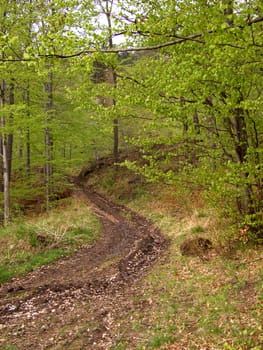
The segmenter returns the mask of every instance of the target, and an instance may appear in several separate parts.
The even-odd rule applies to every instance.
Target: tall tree
[[[160,135],[151,133],[149,139],[141,138],[138,143],[149,150],[149,145],[164,143],[175,144],[174,150],[167,153],[167,157],[174,157],[180,161],[180,167],[189,178],[191,174],[190,184],[198,186],[207,186],[217,194],[218,198],[224,198],[227,212],[236,202],[236,208],[249,224],[252,230],[262,231],[262,155],[261,149],[262,121],[260,109],[262,105],[262,75],[260,71],[262,40],[260,23],[263,19],[262,15],[263,9],[259,2],[237,3],[230,1],[204,6],[202,1],[180,2],[175,5],[172,1],[159,4],[149,8],[146,19],[138,24],[138,31],[143,37],[144,44],[150,50],[163,48],[156,57],[140,59],[127,77],[130,83],[123,94],[135,107],[139,103],[146,110],[151,112],[150,132],[154,123]],[[157,155],[151,154],[150,159],[156,158],[155,162],[151,161],[147,171],[144,166],[143,172],[154,179],[156,176],[167,181],[176,181],[173,172],[163,172]],[[194,158],[188,156],[182,152],[182,145],[187,146],[187,155],[193,154]],[[160,130],[162,126],[170,127],[170,134]],[[129,100],[126,95],[136,89],[136,94],[129,94]],[[210,169],[211,160],[214,165]],[[252,11],[257,7],[257,13]]]
[[[2,110],[1,121],[1,127],[2,131],[1,140],[1,147],[2,155],[1,153],[2,161],[3,184],[4,202],[4,213],[3,217],[5,226],[8,223],[10,215],[10,176],[9,172],[8,147],[8,137],[5,131],[6,127],[6,118],[3,112],[5,105],[6,84],[4,80],[1,83],[1,87],[0,106]]]
[[[112,24],[113,18],[113,12],[114,0],[105,0],[107,1],[98,0],[98,4],[102,13],[106,17],[106,22],[107,40],[106,45],[109,49],[113,49],[114,45],[113,40],[113,34],[114,36]],[[119,152],[119,131],[118,120],[115,115],[113,122],[113,154],[115,162],[118,162]],[[108,84],[114,89],[116,88],[117,84],[117,78],[115,68],[111,63],[105,68],[105,79]],[[104,105],[108,107],[114,107],[116,104],[115,97],[108,96],[104,101]]]

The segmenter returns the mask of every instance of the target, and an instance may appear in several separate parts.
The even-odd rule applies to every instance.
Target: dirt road
[[[137,283],[141,278],[161,256],[167,246],[166,242],[157,228],[143,217],[123,206],[114,203],[91,189],[78,187],[74,190],[73,195],[83,199],[101,219],[103,226],[103,231],[99,240],[92,245],[81,248],[74,255],[60,260],[48,266],[44,266],[25,276],[12,281],[0,287],[0,349],[109,349],[114,347],[122,335],[117,320],[120,314],[128,314],[129,308],[132,308],[137,292]]]

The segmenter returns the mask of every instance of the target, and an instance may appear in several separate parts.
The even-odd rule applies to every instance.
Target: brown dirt
[[[158,259],[159,260],[167,245],[159,230],[150,222],[143,217],[121,205],[116,204],[91,189],[78,187],[73,194],[88,204],[101,219],[103,226],[103,231],[99,240],[92,245],[83,247],[70,257],[64,258],[48,266],[44,266],[23,277],[14,279],[0,287],[0,349],[10,349],[10,344],[16,349],[109,349],[117,344],[121,336],[117,322],[119,316],[127,314],[134,304],[140,304],[138,299],[139,291],[138,282]]]
[[[207,253],[212,249],[212,243],[209,239],[200,237],[195,237],[197,238],[187,239],[180,245],[180,250],[182,255],[191,256],[197,256],[201,257],[208,254]]]

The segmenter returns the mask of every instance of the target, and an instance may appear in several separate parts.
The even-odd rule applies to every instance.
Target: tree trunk
[[[4,202],[3,205],[4,209],[3,216],[4,225],[5,225],[9,222],[10,218],[10,178],[9,169],[8,162],[9,164],[8,155],[8,137],[3,130],[1,138],[2,163],[3,183]],[[1,85],[0,108],[3,108],[5,104],[6,94],[6,85],[5,81],[1,81]],[[1,127],[4,131],[4,129],[6,123],[6,120],[4,115],[1,115]]]
[[[3,155],[2,138],[2,134],[0,137],[0,192],[2,193],[4,192],[3,183]]]
[[[197,135],[200,135],[200,125],[199,118],[197,110],[196,109],[193,115],[193,119],[194,129]]]
[[[30,174],[31,170],[31,154],[30,137],[30,131],[29,127],[27,127],[26,134],[26,165],[27,173]]]
[[[26,131],[26,157],[25,161],[26,165],[27,173],[30,174],[31,168],[31,157],[30,132],[30,128],[31,127],[27,126]],[[27,116],[29,119],[30,115],[30,97],[29,86],[29,82],[27,88],[24,98],[27,106]]]
[[[112,20],[111,18],[112,14],[113,0],[107,0],[106,3],[106,8],[104,8],[104,12],[106,16],[107,20],[108,28],[108,42],[109,48],[113,48],[113,39],[112,24]],[[117,164],[119,157],[119,122],[117,118],[114,118],[113,123],[113,154],[114,160]],[[117,86],[117,79],[116,74],[113,67],[110,67],[109,82],[115,89]],[[112,105],[116,105],[116,100],[112,99]]]
[[[113,153],[114,161],[118,163],[119,155],[119,122],[117,118],[114,118],[113,123]],[[106,76],[106,80],[109,84],[115,88],[117,85],[117,80],[116,75],[113,68],[111,67],[107,69]],[[106,100],[106,105],[110,107],[115,106],[116,102],[114,98],[110,97]]]
[[[114,119],[113,123],[114,127],[114,144],[113,151],[114,161],[117,162],[118,162],[119,156],[119,132],[118,119]]]
[[[46,115],[46,126],[44,131],[45,135],[45,171],[46,193],[46,208],[48,211],[50,204],[50,197],[52,193],[52,189],[51,178],[53,171],[52,167],[53,151],[53,144],[52,131],[50,125],[52,119],[53,97],[53,76],[51,72],[48,75],[49,81],[44,83],[44,111]]]
[[[235,150],[239,163],[242,164],[247,161],[248,149],[249,145],[248,144],[248,139],[247,128],[243,109],[238,108],[234,110],[235,117],[234,115],[233,123],[235,138]],[[252,184],[248,183],[244,185],[243,194],[243,198],[241,198],[241,203],[239,204],[243,213],[246,214],[253,214],[255,209],[253,197],[253,193]],[[242,174],[246,182],[249,175],[248,171]]]
[[[13,134],[8,134],[7,137],[7,165],[8,169],[9,183],[11,179],[12,163],[13,144]],[[14,85],[13,82],[10,86],[9,91],[9,103],[10,105],[14,105],[15,101],[14,92]],[[10,122],[12,122],[12,116],[10,113]]]

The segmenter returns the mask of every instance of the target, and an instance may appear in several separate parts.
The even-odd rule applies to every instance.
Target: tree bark
[[[106,0],[105,6],[103,5],[101,0],[99,0],[99,4],[102,10],[102,11],[105,15],[107,20],[108,32],[108,45],[109,49],[113,49],[114,45],[113,44],[112,20],[112,14],[113,0]],[[119,123],[118,118],[114,118],[113,123],[113,153],[114,161],[118,163],[119,155]],[[107,70],[107,82],[115,88],[116,88],[117,84],[117,77],[113,67],[109,67]],[[114,98],[111,98],[111,101],[109,101],[109,106],[113,106],[117,103],[116,102]]]
[[[3,219],[4,225],[8,224],[8,223],[10,219],[10,178],[8,162],[8,138],[4,131],[3,131],[2,132],[1,140],[2,156],[2,162],[3,184],[3,192],[4,196],[3,211]],[[0,108],[3,108],[6,102],[6,84],[4,80],[1,83],[0,106]],[[1,126],[2,130],[3,130],[6,124],[6,120],[4,115],[2,113],[1,118]]]
[[[7,135],[7,163],[8,171],[9,183],[11,180],[12,165],[13,143],[13,135],[12,133]],[[10,84],[9,93],[9,105],[14,105],[15,103],[14,88],[14,84],[12,83]],[[11,123],[13,118],[12,114],[10,114],[10,123]]]
[[[31,146],[30,141],[31,143],[30,136],[30,128],[31,127],[27,126],[26,131],[26,157],[25,161],[26,165],[27,173],[30,174],[31,168]],[[28,84],[25,96],[25,100],[27,107],[27,116],[29,119],[30,115],[30,97],[29,86],[29,82]]]
[[[45,141],[45,171],[46,193],[46,208],[48,211],[50,204],[50,197],[52,193],[52,189],[51,178],[53,171],[52,165],[53,153],[53,142],[52,131],[50,125],[52,119],[53,97],[53,76],[52,72],[49,72],[48,77],[49,81],[44,83],[44,111],[46,115],[46,126],[44,131]]]

